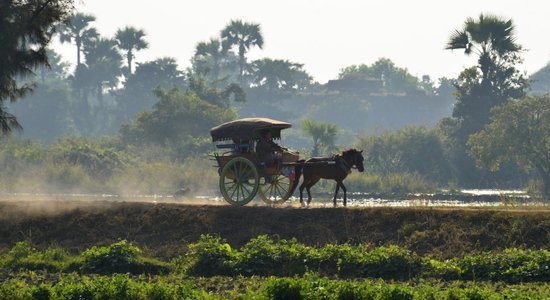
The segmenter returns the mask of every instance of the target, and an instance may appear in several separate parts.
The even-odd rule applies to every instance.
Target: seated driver
[[[278,159],[281,155],[282,151],[287,149],[280,146],[273,142],[271,132],[268,130],[261,132],[259,140],[256,145],[256,152],[258,159],[261,163],[265,163],[266,166],[272,166],[278,164]]]

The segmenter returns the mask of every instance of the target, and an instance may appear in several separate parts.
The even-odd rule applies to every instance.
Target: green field
[[[497,208],[314,208],[310,209],[259,207],[236,207],[224,205],[184,205],[172,203],[154,203],[93,201],[12,200],[0,202],[0,299],[544,299],[550,297],[550,216],[545,209]]]
[[[202,236],[198,242],[190,244],[177,258],[167,261],[144,255],[142,250],[124,240],[104,247],[93,247],[78,254],[70,254],[58,246],[39,251],[26,242],[19,242],[1,256],[0,264],[4,279],[0,283],[0,298],[5,299],[171,299],[178,298],[217,299],[234,298],[257,299],[496,299],[542,299],[550,296],[550,251],[510,249],[504,251],[464,255],[460,258],[440,260],[418,255],[398,246],[378,247],[367,245],[326,245],[322,247],[311,247],[292,241],[281,240],[276,242],[266,236],[260,236],[251,240],[239,249],[234,249],[218,237]]]

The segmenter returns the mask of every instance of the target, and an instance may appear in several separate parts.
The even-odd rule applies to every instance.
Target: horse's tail
[[[298,182],[302,174],[303,166],[303,162],[304,164],[305,160],[299,160],[299,165],[298,163],[295,167],[295,177]]]
[[[303,163],[306,161],[304,160],[299,160],[299,165],[298,163],[295,167],[295,177],[294,186],[292,187],[293,191],[295,190],[299,183],[300,179],[300,178],[302,175],[303,167]]]

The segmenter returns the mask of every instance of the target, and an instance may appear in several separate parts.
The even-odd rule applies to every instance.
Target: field
[[[5,197],[0,203],[0,276],[0,297],[17,294],[20,299],[33,298],[41,291],[54,299],[69,299],[73,296],[96,299],[109,292],[112,297],[133,299],[164,295],[158,299],[184,298],[369,299],[453,299],[518,298],[543,299],[550,296],[550,210],[546,207],[464,208],[411,207],[405,208],[373,207],[330,208],[320,207],[301,209],[295,206],[274,208],[265,206],[234,207],[217,203],[184,200],[180,203],[100,200],[60,200],[36,197]]]

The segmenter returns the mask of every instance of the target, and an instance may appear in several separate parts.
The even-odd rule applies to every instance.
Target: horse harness
[[[330,157],[315,157],[307,161],[324,162],[328,164],[335,164],[343,170],[346,174],[350,174],[352,168],[357,168],[352,165],[349,165],[341,154],[337,154]]]
[[[343,170],[348,174],[350,174],[353,167],[354,166],[350,166],[342,156],[337,154],[338,155],[334,155],[333,158],[336,164]]]

